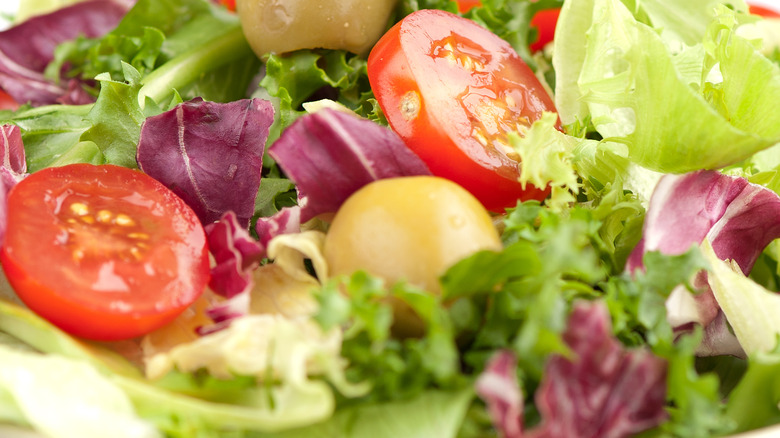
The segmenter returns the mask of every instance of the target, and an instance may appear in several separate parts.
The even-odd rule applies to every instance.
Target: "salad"
[[[0,33],[0,379],[0,433],[4,436],[115,437],[714,437],[777,432],[780,421],[780,177],[780,14],[769,5],[739,0],[458,0],[305,1],[301,0],[26,0],[5,15],[10,25]]]

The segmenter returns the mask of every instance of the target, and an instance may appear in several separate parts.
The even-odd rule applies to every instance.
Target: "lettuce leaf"
[[[780,69],[756,50],[754,44],[736,35],[735,30],[743,16],[725,7],[717,7],[717,13],[695,46],[686,44],[697,35],[674,27],[671,21],[657,20],[666,26],[662,33],[639,20],[618,0],[569,2],[562,12],[558,27],[567,30],[556,36],[554,62],[558,76],[556,83],[556,102],[564,124],[583,122],[588,116],[602,137],[627,145],[629,159],[642,166],[661,172],[684,172],[693,170],[718,168],[738,162],[780,141],[780,115],[773,109],[780,96]],[[698,14],[711,13],[701,4]],[[580,37],[587,32],[588,38]]]
[[[22,351],[0,344],[0,399],[6,400],[10,397],[21,415],[22,424],[28,424],[49,437],[56,438],[80,437],[95,438],[108,436],[132,438],[150,438],[162,436],[151,423],[137,417],[131,401],[121,388],[88,363],[55,355],[44,355],[34,352]]]

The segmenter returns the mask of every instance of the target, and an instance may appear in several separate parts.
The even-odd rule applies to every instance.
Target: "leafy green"
[[[303,102],[320,98],[330,98],[367,117],[376,111],[376,107],[370,100],[373,96],[368,83],[365,59],[343,51],[327,50],[301,50],[282,56],[271,54],[265,62],[265,75],[259,84],[269,95],[278,99],[277,122],[272,128],[269,138],[269,143],[274,141],[282,130],[291,124],[296,118],[305,113],[301,106]]]
[[[305,438],[313,436],[324,438],[360,437],[389,438],[405,437],[414,438],[425,438],[434,436],[444,438],[455,438],[458,434],[458,430],[473,395],[471,389],[457,392],[427,391],[410,401],[369,404],[340,409],[330,420],[306,428],[296,429],[277,434],[260,434],[251,436],[259,438]]]
[[[100,89],[95,105],[75,106],[56,105],[0,114],[0,121],[19,125],[22,129],[29,169],[31,173],[44,167],[78,162],[109,163],[136,168],[135,151],[141,126],[146,117],[158,114],[186,98],[198,95],[206,99],[226,101],[245,96],[250,82],[259,68],[260,62],[248,46],[236,17],[204,0],[167,0],[163,1],[139,0],[114,31],[102,39],[73,42],[80,48],[62,47],[60,61],[75,65],[77,74],[81,66],[95,69],[80,71],[80,75],[101,72],[95,76]]]
[[[138,418],[128,396],[113,382],[88,363],[54,355],[47,355],[26,351],[22,351],[0,344],[0,416],[25,425],[29,424],[39,431],[53,438],[65,438],[74,436],[89,437],[100,437],[108,435],[119,437],[149,437],[160,436],[152,424]]]
[[[775,348],[769,351],[758,353],[749,358],[747,370],[744,376],[736,388],[730,393],[726,411],[726,415],[738,424],[736,432],[742,432],[780,423],[780,411],[777,407],[780,402],[780,352]]]
[[[554,62],[558,75],[556,98],[562,121],[567,124],[590,117],[595,127],[603,137],[627,145],[629,159],[642,166],[662,172],[682,172],[705,168],[717,168],[738,162],[780,141],[780,120],[772,105],[780,98],[780,69],[756,50],[753,44],[737,35],[734,30],[743,16],[725,7],[719,7],[716,19],[708,21],[710,17],[694,15],[696,22],[710,22],[702,36],[692,32],[703,26],[686,27],[674,20],[656,20],[666,25],[661,33],[634,18],[644,12],[648,19],[653,18],[644,8],[633,13],[618,0],[596,0],[571,3],[563,10],[559,25],[571,30],[557,38]],[[698,7],[699,14],[715,10]],[[684,45],[697,37],[697,45]],[[659,14],[659,6],[651,11]],[[578,36],[587,32],[588,38]]]
[[[462,388],[468,381],[460,373],[452,324],[438,297],[403,283],[386,287],[384,282],[363,272],[357,272],[349,278],[337,278],[328,282],[316,296],[321,306],[315,318],[326,330],[337,325],[343,328],[342,357],[348,360],[347,377],[351,382],[366,382],[371,385],[371,393],[367,396],[370,400],[383,401],[413,398],[431,386],[450,389]],[[419,316],[426,327],[427,334],[421,338],[400,338],[392,336],[393,316],[393,306],[389,300],[397,300],[411,307]]]

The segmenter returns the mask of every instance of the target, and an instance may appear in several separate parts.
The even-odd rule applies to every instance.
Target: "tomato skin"
[[[0,110],[15,110],[19,107],[19,103],[14,100],[10,95],[1,89],[0,90]]]
[[[553,41],[556,27],[560,12],[560,8],[542,10],[536,13],[530,22],[531,26],[536,28],[538,33],[538,37],[529,47],[534,52],[541,50],[549,43]]]
[[[754,15],[758,15],[763,17],[767,17],[780,18],[780,11],[761,6],[748,3],[749,8],[749,12]]]
[[[143,335],[173,320],[202,294],[209,278],[209,260],[205,233],[194,212],[179,198],[157,181],[139,171],[111,165],[74,164],[58,168],[49,168],[33,173],[15,186],[9,193],[7,234],[0,255],[0,262],[9,282],[23,302],[40,316],[73,335],[96,340],[121,340]]]
[[[228,10],[233,11],[237,10],[236,9],[236,7],[235,0],[220,0],[220,3],[225,6]]]
[[[555,112],[554,104],[530,69],[506,42],[470,20],[439,10],[421,10],[407,16],[388,31],[373,48],[368,60],[368,77],[375,95],[390,125],[429,167],[433,174],[455,181],[476,196],[489,211],[500,212],[516,205],[518,199],[544,199],[549,192],[529,185],[524,189],[518,181],[519,171],[517,162],[500,149],[497,143],[506,142],[506,132],[530,126],[545,111]],[[442,49],[441,41],[451,41],[456,45],[463,60],[452,61],[429,54]],[[499,114],[511,114],[505,118],[481,119],[478,114]],[[481,143],[477,136],[484,132],[488,141]],[[476,60],[482,67],[467,65]],[[504,131],[504,124],[511,127]]]
[[[481,1],[479,0],[457,0],[458,9],[460,13],[464,13],[475,7],[477,7],[481,6]]]

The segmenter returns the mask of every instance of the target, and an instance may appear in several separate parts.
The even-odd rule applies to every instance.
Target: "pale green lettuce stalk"
[[[678,3],[655,1],[640,4],[631,10],[618,0],[583,0],[567,3],[562,12],[556,37],[553,63],[556,69],[556,104],[564,124],[582,123],[589,118],[599,133],[608,140],[625,144],[631,161],[658,172],[684,172],[705,168],[719,168],[736,163],[780,141],[780,112],[776,111],[776,102],[780,101],[780,68],[762,55],[754,44],[736,35],[734,30],[745,16],[723,7],[711,8],[712,1],[696,0],[684,22],[662,13],[663,7],[677,11]],[[707,16],[694,11],[711,11],[717,15]],[[701,24],[711,19],[707,27]]]
[[[716,299],[746,354],[750,357],[756,354],[769,352],[776,348],[780,331],[780,321],[777,317],[780,313],[780,295],[767,290],[742,274],[738,267],[733,267],[726,261],[720,260],[714,252],[709,242],[705,241],[702,245],[702,252],[710,265],[709,276],[709,282]]]

